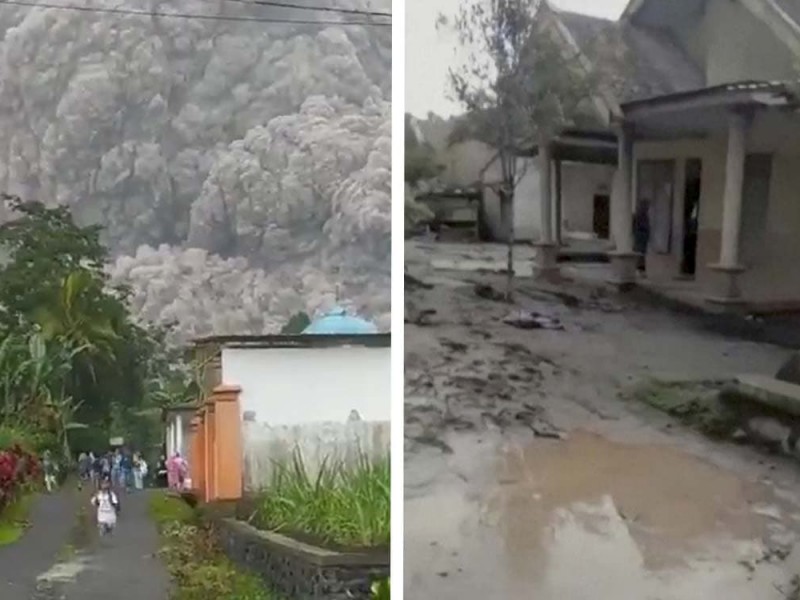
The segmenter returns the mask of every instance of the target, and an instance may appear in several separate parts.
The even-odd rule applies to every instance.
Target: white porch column
[[[552,144],[549,139],[543,139],[539,144],[538,168],[540,181],[540,233],[538,241],[534,244],[536,252],[534,272],[537,276],[552,279],[558,277],[558,246],[554,244],[553,231],[553,189],[552,181],[553,159]]]
[[[183,429],[182,416],[179,414],[177,414],[175,423],[176,437],[176,452],[180,452],[183,457],[185,454],[183,446]]]
[[[633,137],[630,129],[622,127],[618,136],[618,172],[619,184],[617,192],[617,200],[613,217],[617,253],[633,253],[633,229],[632,222],[634,195],[632,190],[633,178]]]
[[[172,429],[173,427],[173,423],[171,419],[167,421],[166,436],[166,445],[167,459],[173,455],[173,433]]]
[[[739,242],[740,234],[746,148],[746,138],[749,121],[747,114],[732,112],[729,118],[728,138],[723,206],[720,259],[719,266],[730,268],[739,266]]]
[[[710,266],[713,273],[707,300],[713,303],[731,307],[736,307],[742,303],[738,282],[739,276],[744,270],[739,261],[739,245],[740,237],[747,135],[753,116],[751,112],[736,110],[729,113],[725,180],[719,262]]]
[[[634,136],[631,128],[623,124],[618,131],[618,163],[611,205],[611,222],[615,248],[609,255],[611,266],[611,282],[621,287],[628,287],[634,283],[637,257],[633,250],[633,208],[634,196],[633,192]]]
[[[539,244],[553,244],[552,223],[553,214],[552,205],[552,149],[549,143],[543,143],[539,145],[539,162],[538,167],[540,178],[540,202],[541,220]]]

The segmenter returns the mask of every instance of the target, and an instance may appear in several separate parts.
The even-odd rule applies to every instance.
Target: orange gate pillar
[[[200,432],[199,434],[200,422],[199,418],[195,416],[190,420],[189,429],[189,438],[188,442],[189,455],[186,459],[189,465],[189,475],[191,479],[191,491],[195,493],[198,489],[198,482],[197,463],[199,452]]]
[[[203,407],[197,411],[197,421],[198,425],[197,432],[197,443],[196,445],[197,451],[193,460],[193,485],[197,491],[199,497],[204,503],[207,499],[206,497],[205,476],[207,467],[206,464],[206,427],[205,408]]]
[[[215,428],[214,405],[213,396],[206,401],[205,408],[205,428],[206,436],[205,459],[205,496],[207,503],[216,500],[215,483],[217,468],[216,461],[216,433]]]
[[[215,462],[216,467],[214,491],[216,500],[238,500],[242,498],[243,478],[243,458],[242,423],[239,398],[241,391],[241,387],[228,385],[220,385],[213,390],[216,451]]]

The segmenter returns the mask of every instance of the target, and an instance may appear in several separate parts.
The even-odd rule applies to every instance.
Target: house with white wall
[[[550,214],[555,243],[568,244],[572,239],[606,241],[610,239],[610,208],[613,180],[616,168],[617,149],[615,136],[604,131],[591,133],[566,130],[554,142],[555,149],[551,166],[550,184],[554,207]],[[513,212],[514,239],[518,242],[536,242],[542,235],[541,179],[540,166],[537,158],[538,148],[518,155],[517,162],[518,183],[515,189]],[[495,241],[507,241],[507,227],[498,192],[502,181],[500,161],[497,157],[480,172],[483,192],[482,217],[484,229],[490,231],[490,238]]]
[[[800,58],[800,1],[784,0],[632,0],[619,21],[615,22],[557,11],[545,5],[544,15],[562,38],[566,52],[584,52],[599,35],[612,34],[625,47],[627,71],[623,88],[597,94],[606,111],[608,130],[616,135],[618,157],[611,202],[611,227],[613,280],[626,285],[636,282],[631,217],[637,206],[647,207],[651,232],[646,253],[648,282],[658,285],[681,281],[681,288],[693,292],[711,307],[762,312],[800,309],[800,271],[793,267],[800,261],[800,126],[797,65]],[[555,202],[548,169],[547,181],[540,184],[541,215],[553,214]],[[539,172],[555,161],[556,141],[538,149]],[[552,223],[541,227],[540,244],[546,248],[554,242]],[[599,68],[586,51],[586,68]],[[541,252],[539,260],[548,264],[547,252]]]
[[[187,460],[191,460],[190,454],[189,441],[190,424],[192,419],[195,415],[197,408],[194,404],[184,404],[182,405],[174,406],[164,409],[162,419],[165,425],[165,438],[164,447],[167,457],[171,457],[178,453]]]
[[[240,387],[239,400],[242,426],[245,490],[254,490],[269,484],[276,462],[291,460],[294,453],[299,451],[312,476],[323,462],[340,461],[352,463],[364,457],[377,458],[388,456],[390,444],[390,334],[378,333],[375,325],[336,309],[313,322],[301,335],[221,336],[205,338],[196,342],[198,352],[209,364],[208,389],[221,385]]]

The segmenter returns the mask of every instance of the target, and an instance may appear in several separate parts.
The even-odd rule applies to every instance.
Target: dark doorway
[[[595,195],[593,201],[593,231],[599,239],[608,239],[610,234],[610,199],[608,195]]]
[[[686,163],[686,173],[684,193],[683,226],[683,241],[681,267],[681,274],[687,276],[694,276],[696,272],[699,214],[699,209],[702,175],[702,162],[698,159],[688,159]]]

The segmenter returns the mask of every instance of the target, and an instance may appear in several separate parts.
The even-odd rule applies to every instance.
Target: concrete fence
[[[374,461],[388,457],[390,449],[390,424],[386,422],[370,422],[358,420],[350,420],[343,423],[311,423],[283,426],[247,421],[243,423],[244,473],[244,490],[256,491],[269,484],[272,479],[277,463],[291,463],[295,452],[300,451],[309,478],[316,478],[323,463],[342,463],[346,466],[355,466],[364,456]]]

